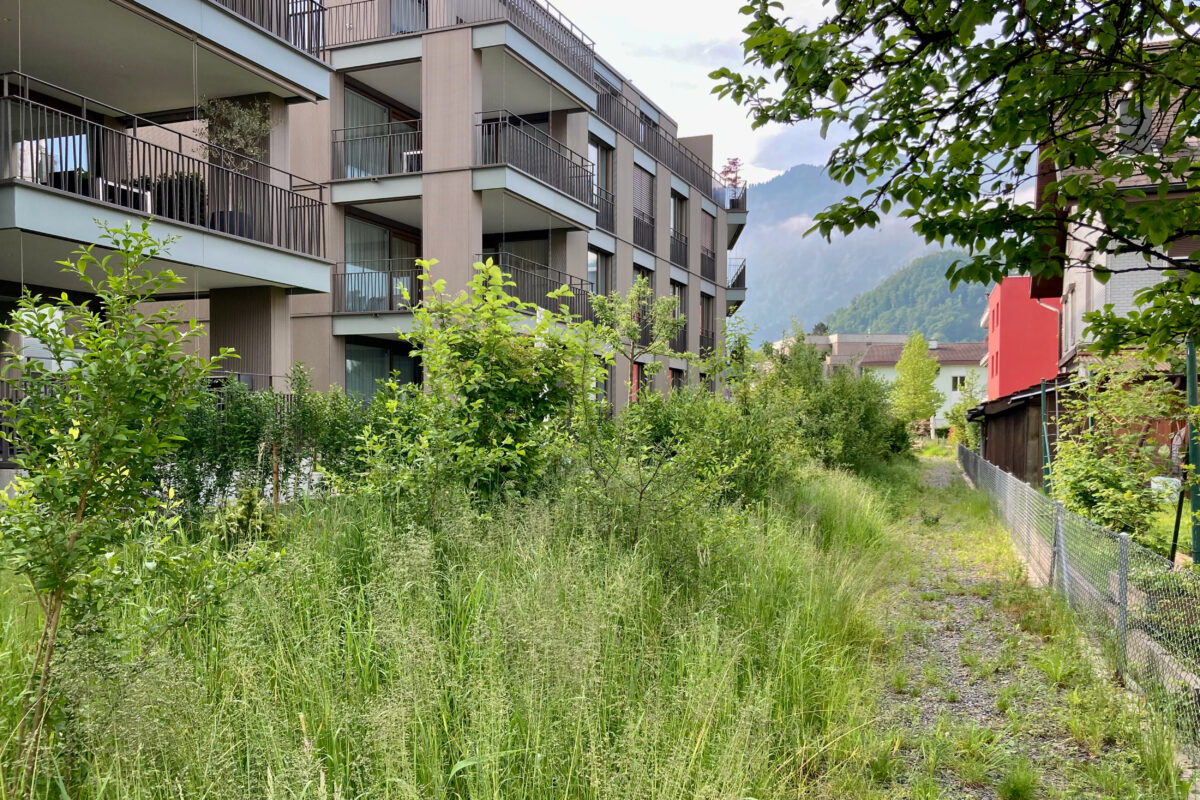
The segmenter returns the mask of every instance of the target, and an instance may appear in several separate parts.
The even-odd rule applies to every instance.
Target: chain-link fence
[[[960,445],[957,459],[972,483],[989,497],[993,508],[1010,532],[1015,549],[1026,564],[1030,580],[1060,593],[1114,660],[1129,683],[1174,722],[1193,756],[1200,751],[1200,576],[1187,569],[1176,569],[1167,559],[1131,541],[1127,533],[1116,534],[1065,509],[1055,501]]]

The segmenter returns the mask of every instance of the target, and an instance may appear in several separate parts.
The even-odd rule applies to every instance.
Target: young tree
[[[1167,420],[1183,420],[1187,414],[1183,394],[1157,370],[1154,362],[1143,355],[1110,357],[1096,365],[1086,386],[1063,393],[1051,487],[1052,495],[1070,509],[1114,531],[1145,534],[1162,507],[1162,497],[1151,483],[1154,476],[1168,474],[1171,468],[1170,448],[1158,435],[1158,424]]]
[[[944,400],[944,395],[935,389],[935,381],[940,368],[937,359],[930,355],[925,338],[918,332],[913,332],[908,338],[896,368],[896,378],[889,395],[895,415],[911,426],[933,417]]]
[[[639,277],[629,291],[623,295],[617,292],[592,296],[597,334],[612,351],[625,357],[630,365],[628,399],[631,403],[636,400],[638,391],[636,371],[639,357],[648,356],[667,356],[674,355],[671,345],[672,340],[685,324],[685,317],[679,311],[675,297],[654,298],[652,286],[645,278]],[[651,377],[661,369],[662,363],[656,359],[641,366],[646,376]]]
[[[947,416],[951,429],[951,436],[950,440],[952,444],[961,444],[973,451],[978,450],[981,433],[979,422],[971,422],[966,419],[969,411],[979,405],[982,399],[979,382],[975,373],[969,373],[966,377],[958,400],[950,409]]]
[[[28,580],[42,613],[43,624],[26,693],[17,744],[25,759],[25,791],[32,792],[31,778],[48,709],[55,649],[61,626],[86,614],[95,592],[76,590],[100,558],[130,542],[136,520],[161,508],[156,468],[164,454],[177,446],[184,416],[194,405],[220,359],[233,355],[224,349],[210,360],[189,354],[189,343],[202,334],[195,320],[182,326],[173,307],[146,314],[138,305],[185,282],[169,271],[152,274],[145,270],[148,261],[165,253],[168,242],[153,239],[145,222],[140,229],[112,228],[100,234],[114,253],[98,259],[90,245],[75,251],[75,260],[59,262],[95,296],[79,303],[64,294],[50,302],[26,291],[11,319],[2,329],[40,343],[49,356],[45,359],[26,358],[20,346],[6,345],[2,379],[19,392],[21,399],[2,401],[0,411],[11,427],[1,435],[17,446],[18,475],[0,496],[0,557],[9,569]]]
[[[1039,278],[1060,276],[1065,266],[1091,267],[1090,254],[1135,254],[1144,260],[1129,270],[1176,270],[1143,293],[1144,313],[1121,318],[1106,310],[1092,320],[1100,346],[1110,351],[1130,342],[1161,346],[1197,329],[1200,312],[1188,299],[1200,295],[1200,258],[1177,246],[1200,231],[1200,154],[1193,145],[1200,133],[1200,70],[1200,6],[1183,2],[1001,2],[854,0],[825,5],[825,18],[797,25],[774,0],[753,0],[743,7],[747,73],[715,70],[716,92],[749,107],[755,125],[813,120],[844,139],[829,158],[829,174],[852,188],[851,195],[818,213],[813,229],[825,237],[879,224],[882,215],[898,208],[928,241],[965,248],[970,254],[947,270],[952,281],[995,282],[1014,270]]]

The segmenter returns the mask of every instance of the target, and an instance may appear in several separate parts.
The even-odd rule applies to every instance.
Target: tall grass
[[[781,479],[769,500],[751,509],[696,507],[671,524],[693,536],[664,550],[651,539],[637,544],[579,529],[582,516],[566,493],[479,509],[457,508],[432,531],[392,523],[395,516],[360,499],[328,499],[299,508],[278,530],[286,552],[273,568],[236,589],[224,610],[172,637],[146,662],[120,658],[121,625],[136,626],[136,619],[120,619],[91,645],[69,648],[62,668],[70,673],[60,726],[73,745],[51,747],[42,764],[44,796],[84,798],[563,798],[794,797],[805,778],[817,773],[865,698],[857,677],[881,637],[872,619],[886,521],[871,486],[849,475],[805,468]],[[27,598],[17,586],[0,595],[0,681],[10,699],[19,690],[32,641]],[[11,731],[17,723],[10,703],[3,721]]]

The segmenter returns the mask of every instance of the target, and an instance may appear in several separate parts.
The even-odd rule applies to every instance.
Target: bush
[[[1171,470],[1170,450],[1158,435],[1157,425],[1163,421],[1184,420],[1186,412],[1183,396],[1146,355],[1113,357],[1099,364],[1082,390],[1063,393],[1058,424],[1059,433],[1051,483],[1053,496],[1071,510],[1111,530],[1136,534],[1147,534],[1161,507],[1161,499],[1151,480]]]
[[[870,373],[858,375],[841,368],[827,375],[822,355],[803,341],[803,334],[796,331],[790,351],[775,353],[767,357],[764,377],[757,387],[761,402],[774,406],[772,413],[791,417],[794,421],[794,441],[802,453],[828,467],[838,467],[861,471],[877,463],[908,452],[910,440],[906,425],[891,412],[887,385]]]

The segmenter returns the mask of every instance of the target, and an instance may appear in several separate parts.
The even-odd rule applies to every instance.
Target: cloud
[[[680,43],[665,43],[643,49],[647,57],[660,57],[678,63],[696,64],[705,67],[710,71],[721,66],[735,68],[743,63],[743,48],[740,39],[714,39],[714,40]]]
[[[803,214],[790,217],[774,227],[791,234],[799,235],[803,235],[811,228],[814,223],[814,219],[812,216]]]
[[[820,136],[820,124],[815,122],[804,122],[791,125],[775,125],[771,129],[761,131],[755,140],[756,149],[749,159],[753,164],[762,168],[774,170],[784,170],[797,164],[824,165],[835,147],[848,136],[848,128],[840,125],[831,126],[826,139]]]

